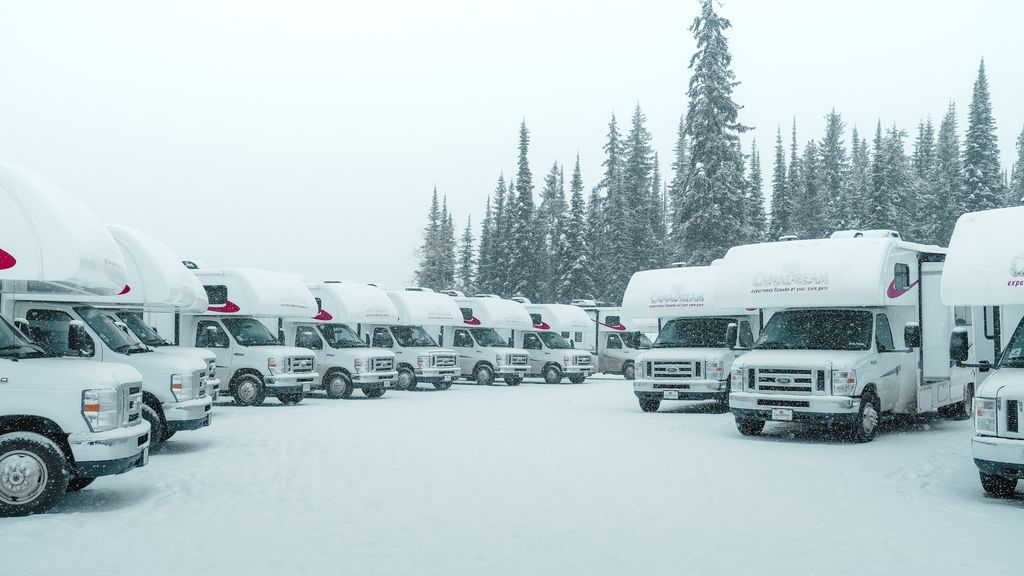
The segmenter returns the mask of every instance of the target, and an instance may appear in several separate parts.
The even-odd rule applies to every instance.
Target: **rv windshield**
[[[790,310],[777,313],[771,318],[754,347],[756,349],[848,350],[867,350],[872,346],[873,312],[860,310]]]
[[[111,318],[99,310],[91,306],[80,306],[73,308],[85,322],[101,339],[110,349],[119,353],[128,354],[151,351],[145,345],[135,340],[116,325]]]
[[[137,312],[123,311],[115,313],[118,319],[126,324],[139,340],[148,346],[154,347],[171,346],[171,343],[164,339],[151,327],[144,322],[141,313]]]
[[[33,358],[44,357],[48,355],[44,349],[33,343],[25,336],[5,319],[0,316],[0,358],[17,359]]]
[[[240,346],[275,346],[280,344],[277,338],[268,330],[266,326],[259,321],[253,318],[224,318],[222,322]]]
[[[626,333],[622,333],[621,337],[627,347],[633,349],[646,350],[652,348],[652,342],[646,335],[640,332],[630,332]]]
[[[726,333],[729,324],[736,321],[729,318],[688,318],[672,320],[664,326],[653,344],[653,348],[727,348]]]
[[[1001,357],[998,366],[1001,368],[1024,368],[1024,320],[1022,318]]]
[[[324,338],[331,347],[336,349],[345,348],[361,348],[368,347],[351,328],[343,324],[329,324],[327,325],[320,325],[319,329]]]
[[[509,347],[509,344],[507,340],[499,335],[494,329],[488,328],[475,328],[470,330],[478,345],[485,347],[496,347],[500,348]]]
[[[538,334],[546,347],[550,349],[568,349],[572,348],[568,340],[557,333],[551,332],[540,332]]]
[[[428,333],[421,326],[392,326],[391,331],[399,345],[405,347],[437,347],[438,345]]]

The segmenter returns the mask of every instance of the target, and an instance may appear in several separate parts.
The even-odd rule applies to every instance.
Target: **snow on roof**
[[[540,330],[550,330],[558,332],[579,332],[591,329],[594,323],[589,314],[579,306],[560,304],[525,304],[526,310],[532,315],[539,315],[540,323],[534,323],[534,328]]]
[[[360,283],[342,282],[326,282],[307,285],[309,289],[320,302],[320,311],[313,319],[328,322],[339,322],[357,324],[397,324],[399,317],[398,310],[385,291],[378,287]]]
[[[716,293],[719,274],[719,266],[693,266],[650,270],[637,272],[632,276],[624,294],[621,315],[628,318],[664,318],[748,314],[742,306],[726,307],[717,302]]]
[[[881,306],[893,303],[887,293],[893,280],[893,258],[909,253],[945,254],[945,248],[911,243],[890,237],[838,237],[826,239],[801,240],[744,245],[731,248],[721,262],[716,299],[724,305],[756,308],[854,306]],[[916,299],[904,299],[907,304],[916,303]]]
[[[473,297],[455,298],[456,303],[464,311],[455,325],[465,325],[504,329],[528,329],[533,327],[533,321],[525,306],[521,303],[496,297],[486,296],[482,297]]]
[[[957,222],[950,243],[949,252],[944,265],[941,289],[942,301],[948,305],[1007,305],[1024,303],[1024,206],[963,214]]]
[[[205,287],[209,298],[209,305],[205,313],[230,314],[265,317],[293,317],[312,318],[318,311],[315,299],[306,285],[297,275],[279,272],[255,269],[231,268],[229,269],[197,269],[193,271]]]
[[[424,326],[455,325],[462,322],[462,314],[454,299],[448,295],[426,290],[397,290],[387,291],[388,296],[398,311],[398,323],[405,325],[417,325]]]
[[[21,167],[0,163],[0,216],[3,220],[0,226],[0,285],[6,290],[28,293],[60,293],[115,294],[123,290],[126,282],[126,271],[122,257],[112,237],[95,215],[74,198],[67,195],[38,175]]]

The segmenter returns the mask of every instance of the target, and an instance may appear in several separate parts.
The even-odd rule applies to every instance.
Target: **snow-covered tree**
[[[669,211],[666,217],[669,223],[669,232],[670,236],[668,249],[669,257],[673,259],[678,259],[682,257],[682,226],[675,223],[688,221],[692,215],[684,212],[683,210],[696,208],[696,206],[684,204],[682,200],[687,185],[690,163],[686,130],[686,118],[684,114],[680,120],[672,165],[673,178],[668,188],[669,204]]]
[[[583,184],[578,154],[570,183],[570,202],[562,240],[559,245],[561,251],[558,258],[560,274],[558,280],[556,302],[567,303],[574,299],[594,297],[594,288],[590,268],[589,252],[586,243],[587,212],[583,196]]]
[[[668,242],[668,234],[666,217],[667,211],[667,190],[662,178],[658,155],[655,151],[652,166],[651,189],[649,194],[650,204],[649,214],[652,236],[650,253],[650,258],[646,268],[654,268],[666,265],[669,259]]]
[[[456,289],[460,290],[468,294],[474,293],[475,287],[475,270],[476,258],[473,233],[472,230],[472,219],[470,215],[467,219],[466,225],[459,241],[458,250],[458,259],[456,273]]]
[[[556,280],[559,274],[557,257],[560,252],[560,245],[566,209],[562,170],[556,161],[545,178],[541,194],[541,202],[537,211],[536,223],[538,260],[536,264],[542,271],[539,277],[538,296],[544,302],[555,301],[557,285]]]
[[[772,178],[772,190],[771,213],[768,235],[768,240],[776,240],[782,236],[794,233],[793,219],[795,207],[787,185],[787,180],[785,154],[781,136],[781,128],[777,128],[777,133]]]
[[[612,242],[612,251],[609,255],[613,264],[606,282],[610,294],[621,295],[634,272],[652,266],[657,258],[654,254],[656,250],[651,212],[652,207],[651,184],[653,165],[653,150],[651,146],[651,136],[646,127],[646,118],[638,104],[632,117],[630,130],[622,146],[623,151],[621,187],[618,194],[613,195],[612,205],[616,211],[618,232]]]
[[[786,190],[793,208],[790,233],[804,238],[804,224],[801,219],[800,212],[804,194],[804,184],[802,174],[802,169],[798,146],[796,122],[794,117],[791,133],[790,157],[786,182]]]
[[[1024,130],[1023,128],[1016,141],[1017,156],[1012,168],[1012,174],[1009,187],[1010,193],[1007,201],[1007,205],[1011,206],[1024,204]]]
[[[934,168],[935,175],[932,196],[926,211],[929,217],[929,225],[925,235],[927,240],[942,245],[948,245],[957,218],[968,208],[964,191],[963,172],[955,104],[951,102],[941,122],[936,140]]]
[[[520,126],[518,166],[513,199],[509,206],[512,216],[509,232],[508,284],[510,295],[521,295],[531,299],[537,299],[539,274],[537,260],[539,251],[536,244],[535,221],[535,207],[533,195],[534,186],[528,160],[529,133],[524,119]]]
[[[755,140],[752,144],[750,158],[750,174],[748,180],[748,194],[746,202],[747,215],[745,219],[748,230],[747,242],[754,243],[766,240],[768,226],[764,203],[763,178],[758,148]]]
[[[446,202],[443,207],[439,200],[436,186],[432,195],[427,224],[423,232],[423,240],[418,253],[419,264],[415,273],[417,284],[437,290],[445,289],[450,286],[447,275],[449,263],[447,237],[449,221]]]
[[[1004,199],[1003,180],[1000,166],[995,121],[993,117],[984,61],[982,60],[974,87],[968,114],[968,125],[964,143],[963,163],[966,202],[968,210],[982,210],[1002,206]]]
[[[480,236],[475,269],[473,276],[475,290],[483,292],[491,292],[493,280],[491,263],[493,262],[493,235],[494,221],[491,206],[491,198],[489,194],[485,206],[485,214],[481,225]]]
[[[836,230],[849,229],[855,220],[854,215],[858,209],[850,191],[850,161],[844,142],[845,123],[834,109],[826,117],[825,134],[820,143],[820,182],[825,224],[820,231],[826,236]]]
[[[883,138],[880,122],[876,131],[871,174],[871,189],[868,197],[866,217],[863,226],[867,228],[900,230],[905,229],[910,216],[904,207],[907,192],[911,185],[911,173],[910,164],[905,151],[903,139],[906,134],[894,126],[886,132]]]
[[[870,193],[870,158],[867,140],[861,137],[856,127],[854,127],[851,136],[852,146],[849,188],[850,208],[851,210],[849,228],[862,228],[866,202]]]
[[[832,231],[826,219],[826,202],[822,189],[822,175],[819,150],[815,141],[810,140],[805,145],[800,163],[801,171],[800,187],[795,196],[797,200],[797,207],[796,211],[799,234],[800,238],[820,238],[828,236]]]

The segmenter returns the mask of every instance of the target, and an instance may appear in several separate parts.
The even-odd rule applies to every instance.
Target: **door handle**
[[[245,356],[243,355],[245,354],[236,352],[232,354],[235,356]]]

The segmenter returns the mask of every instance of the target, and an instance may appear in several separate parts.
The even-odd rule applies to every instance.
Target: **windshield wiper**
[[[781,342],[766,342],[754,346],[754,349],[779,350],[782,349],[791,349],[791,347]]]

